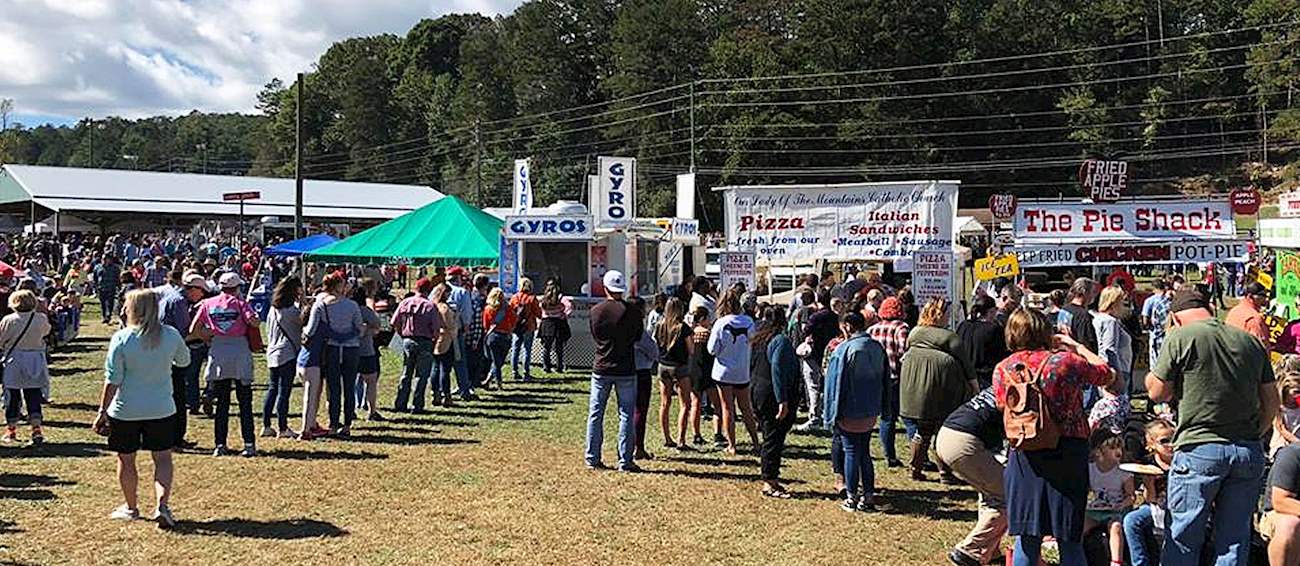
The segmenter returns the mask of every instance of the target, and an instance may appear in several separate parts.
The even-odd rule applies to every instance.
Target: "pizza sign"
[[[1126,191],[1128,186],[1127,162],[1119,161],[1087,160],[1081,166],[1079,172],[1079,180],[1084,190],[1095,203],[1112,203],[1118,201],[1122,193]]]
[[[1017,206],[1017,196],[1006,194],[993,194],[989,200],[989,209],[995,219],[1000,220],[1009,220],[1014,217]]]

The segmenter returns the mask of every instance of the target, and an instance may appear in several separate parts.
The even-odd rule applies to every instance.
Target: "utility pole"
[[[95,125],[93,119],[87,117],[88,140],[89,150],[88,167],[93,168],[94,166],[94,147],[93,143],[94,127]]]
[[[305,79],[305,73],[298,73],[295,89],[296,105],[296,122],[295,127],[296,131],[295,146],[295,210],[294,239],[304,238],[303,229],[303,196],[304,178],[303,155],[304,151],[303,130],[303,91]]]
[[[484,207],[482,187],[481,167],[482,161],[482,147],[480,133],[480,123],[476,118],[474,132],[475,154],[475,164],[476,206],[480,208]]]
[[[207,166],[207,151],[208,147],[206,143],[196,144],[195,149],[202,151],[202,173],[206,175],[208,173]]]
[[[696,173],[696,162],[695,109],[695,79],[690,82],[689,110],[690,130],[690,173]]]

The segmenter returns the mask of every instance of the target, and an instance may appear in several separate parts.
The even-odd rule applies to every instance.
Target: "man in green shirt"
[[[1260,491],[1265,458],[1259,440],[1270,428],[1280,403],[1267,351],[1257,339],[1216,319],[1210,311],[1208,299],[1193,289],[1179,291],[1171,301],[1169,312],[1175,329],[1171,331],[1145,382],[1152,402],[1177,401],[1178,413],[1174,455],[1168,483],[1171,523],[1161,564],[1198,566],[1207,526],[1213,516],[1215,546],[1219,553],[1217,565],[1248,564],[1251,519]]]

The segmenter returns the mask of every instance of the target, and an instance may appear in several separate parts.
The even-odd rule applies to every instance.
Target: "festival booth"
[[[917,181],[823,185],[729,186],[713,188],[723,193],[727,248],[721,270],[722,286],[728,286],[735,280],[746,281],[748,288],[756,288],[755,274],[764,269],[769,273],[774,266],[804,266],[824,262],[877,262],[891,264],[896,273],[910,273],[912,288],[919,304],[937,296],[954,303],[957,290],[964,288],[965,274],[958,259],[960,251],[955,245],[955,224],[959,181]],[[961,308],[953,308],[953,317],[961,317]]]
[[[264,250],[264,255],[272,257],[297,257],[312,252],[339,241],[339,239],[327,234],[314,234],[309,236],[268,247]]]
[[[601,175],[590,178],[589,202],[595,203],[595,211],[575,201],[560,201],[545,207],[535,207],[527,160],[518,160],[515,170],[514,205],[504,217],[499,242],[500,287],[509,295],[518,291],[520,278],[527,277],[533,282],[535,294],[542,294],[546,280],[557,280],[564,296],[569,298],[572,308],[569,320],[572,336],[566,346],[565,361],[567,366],[588,367],[594,360],[594,343],[590,336],[589,309],[604,299],[603,276],[608,269],[624,272],[629,287],[628,296],[650,297],[681,284],[690,248],[699,245],[699,223],[692,218],[635,218],[635,159],[604,157],[598,159]],[[678,179],[678,213],[694,216],[693,176],[689,181]],[[540,341],[534,342],[534,359],[540,360]],[[690,194],[683,206],[683,191]]]
[[[1279,207],[1279,212],[1284,218],[1263,219],[1258,222],[1259,245],[1269,251],[1273,258],[1271,281],[1274,293],[1274,314],[1284,320],[1294,320],[1300,317],[1300,312],[1296,307],[1296,298],[1300,293],[1300,195],[1283,195]]]
[[[303,254],[307,261],[337,264],[381,265],[402,263],[413,266],[438,266],[493,267],[497,265],[498,253],[497,244],[501,221],[453,196],[445,196],[430,204],[339,241]]]

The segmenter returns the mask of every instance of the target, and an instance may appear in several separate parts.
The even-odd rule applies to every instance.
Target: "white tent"
[[[51,215],[37,224],[46,224],[52,228],[57,226],[59,233],[84,233],[99,232],[100,228],[94,224],[72,215],[68,214],[57,215]]]

